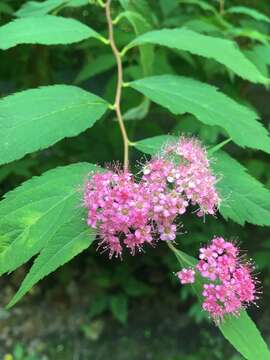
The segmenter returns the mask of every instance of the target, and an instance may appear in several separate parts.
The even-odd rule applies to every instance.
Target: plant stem
[[[174,246],[171,241],[166,241],[167,244],[170,249],[175,253],[176,252],[176,248]]]
[[[106,19],[107,19],[109,35],[109,43],[111,47],[117,63],[118,75],[117,85],[116,92],[114,107],[116,114],[117,119],[119,124],[123,140],[124,146],[124,171],[128,170],[129,154],[129,146],[131,143],[128,138],[127,133],[122,116],[121,109],[121,99],[123,83],[123,70],[121,56],[119,51],[115,43],[114,38],[113,24],[111,14],[111,10],[110,8],[111,4],[111,0],[107,0],[105,4]]]
[[[166,241],[167,245],[174,254],[176,258],[182,267],[184,267],[184,262],[183,262],[179,252],[177,249],[178,248],[175,248],[171,241]]]
[[[219,150],[224,146],[231,141],[232,141],[232,138],[229,138],[211,148],[208,151],[208,153],[211,154],[211,155]]]
[[[98,5],[105,8],[105,2],[104,4],[103,0],[98,0],[97,3],[98,1]],[[90,0],[89,0],[90,2],[92,1]]]

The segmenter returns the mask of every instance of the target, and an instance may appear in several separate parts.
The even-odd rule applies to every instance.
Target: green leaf
[[[130,109],[125,113],[123,115],[123,120],[127,121],[132,120],[140,120],[146,117],[149,111],[150,106],[150,102],[148,98],[144,98],[142,102],[137,106]]]
[[[111,54],[106,54],[98,56],[94,59],[94,60],[87,63],[82,69],[77,76],[74,82],[75,84],[81,83],[90,78],[106,71],[116,66],[115,57]]]
[[[270,225],[270,191],[265,188],[262,184],[246,172],[246,169],[234,159],[224,152],[218,152],[214,154],[215,160],[213,163],[213,168],[216,174],[220,176],[220,180],[217,184],[218,191],[219,191],[223,200],[219,210],[225,219],[229,218],[242,225],[243,225],[247,222],[258,225]]]
[[[151,29],[151,26],[141,14],[137,12],[133,11],[125,11],[121,13],[120,13],[117,19],[119,20],[125,18],[128,20],[133,27],[135,31],[136,34],[139,34]]]
[[[144,45],[140,46],[140,54],[141,62],[144,74],[145,75],[150,75],[152,71],[152,67],[154,59],[154,49],[152,45]],[[126,11],[125,13],[127,18],[132,25],[135,31],[136,35],[138,35],[142,34],[151,29],[150,25],[149,25],[141,15],[136,13],[132,13],[131,11]]]
[[[136,142],[134,146],[139,150],[147,154],[154,155],[158,153],[166,144],[170,143],[175,142],[177,138],[175,136],[167,135],[159,135],[161,136],[157,136],[141,140]]]
[[[16,360],[21,360],[25,359],[25,351],[23,347],[20,343],[17,343],[14,350],[13,354]]]
[[[217,125],[225,129],[234,142],[241,146],[246,146],[264,151],[270,153],[270,139],[267,131],[257,120],[258,117],[255,112],[239,104],[222,93],[217,91],[215,87],[209,85],[190,78],[170,75],[157,76],[146,78],[129,83],[131,87],[139,91],[153,101],[167,108],[174,114],[183,114],[187,112],[196,116],[199,120],[208,125]]]
[[[86,238],[83,236],[87,234],[85,223],[83,207],[81,206],[82,200],[82,187],[90,172],[101,171],[94,165],[83,163],[79,163],[48,171],[40,177],[34,177],[6,195],[0,204],[0,274],[13,271],[41,251],[41,257],[33,267],[39,271],[35,276],[34,270],[30,272],[26,282],[25,289],[32,282],[38,281],[39,276],[42,276],[61,264],[68,256],[69,251],[74,254],[86,245]],[[52,253],[53,249],[60,254],[59,263],[54,257],[49,261],[48,256]],[[88,243],[92,242],[93,231],[89,230]],[[47,270],[43,266],[46,257],[48,266]],[[80,244],[78,248],[76,240]],[[72,242],[73,237],[75,242]]]
[[[233,6],[226,10],[226,13],[235,14],[240,15],[238,14],[246,15],[253,18],[254,19],[260,21],[264,21],[270,23],[270,18],[264,14],[255,9],[244,6]]]
[[[118,294],[120,295],[115,295],[111,297],[110,305],[111,309],[112,312],[116,319],[120,321],[122,323],[126,323],[128,312],[128,306],[127,297],[123,294]]]
[[[134,29],[135,33],[137,36],[151,30],[151,26],[141,14],[137,12],[133,11],[124,11],[126,12],[122,12],[119,16],[118,19],[125,18],[128,20]],[[149,75],[151,74],[154,57],[154,50],[152,45],[142,45],[139,50],[140,52],[140,56],[141,62],[143,69],[145,75]]]
[[[17,17],[21,17],[42,16],[49,13],[50,12],[56,8],[67,2],[67,0],[48,0],[40,2],[34,1],[29,1],[23,4],[15,14]]]
[[[245,53],[248,58],[255,64],[261,73],[265,76],[269,76],[270,56],[270,45],[257,45],[251,49],[246,51]]]
[[[33,1],[29,1],[23,4],[20,8],[15,14],[18,17],[27,17],[42,16],[47,14],[56,9],[60,9],[64,7],[78,7],[83,6],[89,4],[89,0],[46,0],[41,2]]]
[[[214,14],[217,14],[217,11],[214,6],[211,5],[205,1],[199,0],[179,0],[179,3],[182,3],[190,5],[195,5],[199,7],[203,10],[211,12]]]
[[[227,317],[223,323],[219,327],[219,328],[223,335],[244,357],[249,360],[254,360],[258,359],[265,360],[270,360],[270,353],[268,348],[260,332],[253,321],[248,315],[246,311],[241,311],[241,315],[237,317],[233,316]]]
[[[165,18],[174,10],[178,7],[178,1],[176,0],[159,0],[160,6],[160,7]]]
[[[36,283],[46,276],[51,273],[90,246],[95,239],[96,235],[92,230],[91,234],[82,217],[81,212],[74,211],[75,215],[60,227],[39,254],[29,272],[23,281],[18,291],[7,306],[10,307],[17,303]]]
[[[154,14],[148,0],[135,0],[137,1],[131,0],[120,0],[118,1],[122,4],[121,5],[125,10],[135,12],[143,16],[150,25],[153,25],[153,22]]]
[[[127,0],[119,0],[120,3],[122,7],[126,10],[128,9],[129,3],[131,1]]]
[[[104,40],[102,36],[92,29],[84,24],[74,19],[48,15],[36,17],[28,17],[20,18],[6,24],[0,28],[0,49],[5,50],[13,47],[19,44],[39,44],[46,45],[69,44],[78,42],[92,37],[102,41]]]
[[[228,40],[201,34],[185,28],[179,28],[177,29],[165,29],[152,31],[139,36],[126,47],[123,52],[124,53],[132,47],[144,44],[156,44],[189,52],[193,54],[213,59],[224,65],[229,69],[239,76],[252,82],[258,83],[269,84],[269,79],[265,78],[258,70],[253,63],[248,60],[240,50],[235,42]]]
[[[94,296],[92,300],[90,305],[90,309],[89,316],[92,318],[101,314],[109,307],[109,300],[108,295],[105,294],[97,295]]]
[[[184,23],[184,26],[196,32],[201,33],[211,34],[212,33],[216,34],[220,34],[221,32],[220,28],[216,25],[209,21],[208,18],[202,18],[198,19],[193,19],[189,20]]]
[[[265,45],[266,45],[269,43],[270,37],[269,35],[265,34],[251,28],[240,28],[232,27],[228,30],[227,34],[230,38],[231,37],[237,38],[242,37],[257,41]]]
[[[108,107],[107,103],[99,97],[74,86],[60,85],[54,85],[31,90],[27,90],[4,98],[0,101],[0,127],[1,147],[0,164],[6,163],[23,157],[25,154],[45,148],[66,137],[74,136],[92,126],[104,113]]]
[[[212,155],[222,148],[228,143],[232,140],[231,139],[230,137],[229,139],[227,139],[210,148],[208,151],[208,154],[211,155]]]
[[[220,330],[226,339],[234,346],[237,351],[243,355],[246,359],[251,360],[259,359],[262,360],[270,360],[270,353],[268,348],[255,324],[251,319],[246,312],[242,310],[239,316],[227,316],[219,326]],[[173,247],[172,249],[182,267],[194,267],[197,262],[196,259]],[[193,287],[201,303],[202,300],[201,290],[202,284],[202,279],[197,273],[197,279]]]
[[[68,7],[79,7],[88,5],[90,3],[89,0],[69,0],[65,6]]]

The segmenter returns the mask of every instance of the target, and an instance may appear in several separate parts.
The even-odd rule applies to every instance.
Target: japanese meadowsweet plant
[[[270,352],[258,329],[246,312],[246,308],[258,299],[258,280],[254,274],[254,265],[244,259],[237,244],[216,234],[199,249],[198,260],[184,253],[185,241],[181,234],[185,224],[185,216],[198,216],[203,223],[210,215],[219,221],[219,215],[243,225],[247,222],[260,226],[270,226],[270,192],[258,181],[253,178],[240,163],[221,149],[232,142],[241,147],[270,153],[270,139],[267,131],[251,108],[228,96],[213,86],[177,72],[170,64],[169,57],[171,52],[192,69],[200,63],[201,71],[214,77],[227,77],[236,85],[248,82],[268,87],[270,83],[266,61],[261,58],[269,49],[267,28],[260,26],[252,30],[239,22],[239,17],[249,17],[255,23],[269,24],[270,20],[266,15],[245,6],[226,6],[222,0],[210,2],[199,0],[162,0],[155,2],[144,0],[96,0],[48,0],[39,2],[27,1],[12,15],[16,18],[0,27],[0,49],[7,50],[21,44],[66,45],[84,42],[84,46],[92,46],[98,53],[94,64],[88,64],[77,76],[74,83],[79,84],[89,77],[111,70],[117,79],[112,103],[75,85],[58,84],[26,90],[4,97],[0,101],[1,165],[6,164],[39,150],[45,149],[64,138],[77,136],[105,116],[117,119],[123,142],[123,163],[113,164],[105,168],[89,163],[76,163],[49,170],[41,176],[34,177],[6,195],[0,205],[0,274],[12,272],[35,256],[34,263],[8,306],[13,306],[40,280],[92,245],[109,256],[125,260],[126,256],[147,256],[147,247],[167,245],[168,251],[174,252],[180,268],[176,275],[183,286],[192,286],[203,309],[220,329],[226,339],[248,360],[270,360]],[[196,118],[208,132],[215,131],[216,143],[209,148],[195,135],[162,135],[141,140],[131,139],[126,125],[129,120],[140,120],[143,125],[151,112],[150,105],[165,107],[164,117],[177,117],[187,113]],[[96,8],[106,23],[107,30],[101,34],[87,24],[66,16],[65,8]],[[126,91],[138,96],[140,103],[122,112]],[[130,152],[134,148],[148,155],[136,166],[130,162]],[[129,29],[129,37],[117,38],[122,23]],[[179,8],[188,10],[189,17],[174,16]],[[249,48],[241,48],[237,42],[244,38]]]

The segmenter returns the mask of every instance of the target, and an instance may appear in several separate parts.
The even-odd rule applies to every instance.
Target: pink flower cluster
[[[209,214],[213,215],[215,213],[220,201],[215,185],[217,181],[216,177],[212,174],[206,151],[198,140],[193,138],[180,137],[177,143],[168,145],[164,149],[161,157],[152,159],[144,168],[144,175],[143,179],[153,186],[156,192],[165,193],[177,198],[180,202],[178,205],[181,215],[185,212],[188,205],[198,206],[199,210],[197,213],[198,216]]]
[[[241,309],[252,303],[257,299],[256,294],[256,280],[252,275],[252,266],[248,263],[243,263],[239,257],[239,249],[233,243],[226,241],[221,237],[215,237],[211,242],[209,246],[200,249],[199,262],[195,267],[202,277],[208,280],[203,286],[203,290],[202,294],[204,299],[202,306],[204,310],[208,312],[215,322],[219,323],[223,318],[225,314],[232,314],[237,315]],[[193,269],[184,269],[176,274],[182,284],[193,283],[195,280],[195,273]]]
[[[150,211],[149,195],[144,190],[140,184],[135,182],[133,176],[128,172],[123,172],[115,173],[111,171],[94,174],[91,179],[86,185],[84,197],[84,203],[88,211],[88,225],[98,230],[100,239],[99,245],[105,250],[109,250],[110,258],[114,255],[119,256],[122,252],[123,245],[130,249],[133,254],[136,248],[140,248],[146,242],[150,243],[153,241]]]
[[[128,172],[119,172],[108,171],[104,173],[95,173],[85,186],[84,204],[88,211],[88,225],[98,230],[100,240],[99,245],[105,250],[109,250],[110,257],[114,256],[121,256],[124,245],[134,254],[136,249],[141,249],[144,243],[152,244],[158,240],[170,241],[175,239],[177,230],[176,220],[185,213],[189,205],[198,206],[197,215],[214,214],[220,200],[215,188],[216,178],[211,172],[206,151],[197,139],[181,137],[177,143],[166,146],[160,156],[154,157],[143,166],[143,175],[139,182],[136,182],[132,174]]]

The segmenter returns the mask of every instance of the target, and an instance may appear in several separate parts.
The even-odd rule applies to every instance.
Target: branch
[[[128,170],[129,154],[129,145],[131,144],[128,138],[121,112],[121,99],[123,83],[123,70],[122,66],[121,55],[115,43],[114,36],[113,25],[110,6],[111,6],[111,0],[107,0],[105,4],[106,19],[107,19],[109,35],[109,43],[111,47],[117,63],[118,76],[116,92],[114,107],[116,114],[117,119],[119,124],[123,140],[124,146],[124,171]]]

